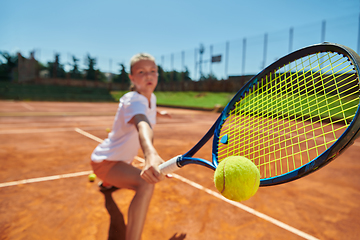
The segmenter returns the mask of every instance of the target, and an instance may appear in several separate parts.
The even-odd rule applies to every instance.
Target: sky
[[[324,20],[335,20],[351,16],[357,19],[360,12],[360,0],[224,0],[128,0],[64,0],[60,1],[38,0],[0,0],[0,51],[6,51],[12,53],[19,51],[26,57],[31,50],[36,50],[36,55],[41,61],[52,60],[54,52],[65,53],[60,57],[63,62],[69,61],[69,55],[76,55],[79,59],[88,54],[99,59],[100,67],[115,72],[119,71],[115,65],[121,62],[127,64],[131,56],[139,52],[147,52],[155,56],[169,55],[174,52],[192,51],[201,44],[206,46],[251,36],[261,35],[265,32],[275,32],[299,26],[310,26],[314,24],[319,24]],[[104,61],[100,59],[112,59]]]

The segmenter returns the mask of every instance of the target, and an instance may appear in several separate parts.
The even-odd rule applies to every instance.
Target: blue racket
[[[229,156],[244,156],[251,160],[258,168],[260,172],[260,186],[268,186],[287,182],[300,178],[321,168],[333,160],[352,144],[359,135],[360,122],[359,117],[359,69],[360,57],[351,49],[341,45],[329,43],[323,43],[303,48],[281,58],[263,70],[244,85],[227,105],[214,124],[198,143],[186,153],[173,158],[159,166],[162,173],[168,174],[188,164],[198,164],[214,170],[223,159]],[[196,152],[213,137],[212,161],[192,157]]]

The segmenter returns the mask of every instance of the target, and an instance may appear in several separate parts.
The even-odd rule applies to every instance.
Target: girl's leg
[[[148,183],[140,177],[141,170],[135,167],[124,162],[117,162],[109,171],[104,180],[107,183],[119,188],[125,188],[134,190],[136,192],[129,207],[128,214],[128,221],[126,233],[126,240],[136,240],[140,239],[145,221],[147,212],[154,189],[154,185]]]

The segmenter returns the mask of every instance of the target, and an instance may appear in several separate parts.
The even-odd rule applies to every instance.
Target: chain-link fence
[[[254,36],[250,36],[239,39],[228,41],[207,46],[201,45],[195,49],[183,51],[156,57],[163,68],[168,71],[184,71],[188,69],[193,80],[197,80],[203,77],[215,76],[218,79],[228,79],[229,76],[239,76],[256,74],[262,69],[283,56],[295,50],[314,44],[320,43],[326,41],[345,45],[360,53],[360,15],[349,16],[296,27],[292,27],[274,32],[269,32]]]
[[[208,45],[202,45],[198,46],[193,49],[181,50],[169,54],[159,55],[155,55],[157,62],[164,71],[188,72],[190,78],[196,81],[202,78],[206,78],[227,79],[231,76],[240,76],[256,74],[262,69],[288,53],[297,49],[325,41],[346,45],[359,53],[360,43],[360,16],[356,14],[334,19],[321,21],[310,24],[294,27],[273,32],[267,32],[253,36],[245,36],[241,38]],[[119,64],[124,64],[127,72],[129,70],[128,59],[117,57],[92,55],[91,52],[87,53],[72,53],[46,49],[35,49],[35,59],[44,64],[54,61],[54,56],[58,54],[60,63],[66,72],[74,68],[75,63],[81,71],[87,68],[86,62],[89,57],[96,59],[96,67],[103,71],[110,82],[114,74],[119,74],[121,68]]]

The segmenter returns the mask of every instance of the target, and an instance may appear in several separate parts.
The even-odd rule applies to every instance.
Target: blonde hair
[[[139,53],[135,55],[130,59],[130,72],[132,75],[132,69],[133,65],[142,60],[148,60],[153,61],[156,65],[155,58],[153,56],[147,53]]]
[[[156,64],[155,58],[151,55],[147,53],[137,53],[139,54],[135,54],[130,60],[130,74],[132,74],[132,70],[133,66],[134,65],[138,62],[142,60],[148,60],[152,61]],[[134,91],[136,90],[135,85],[131,82],[130,88],[129,89],[130,91]]]

